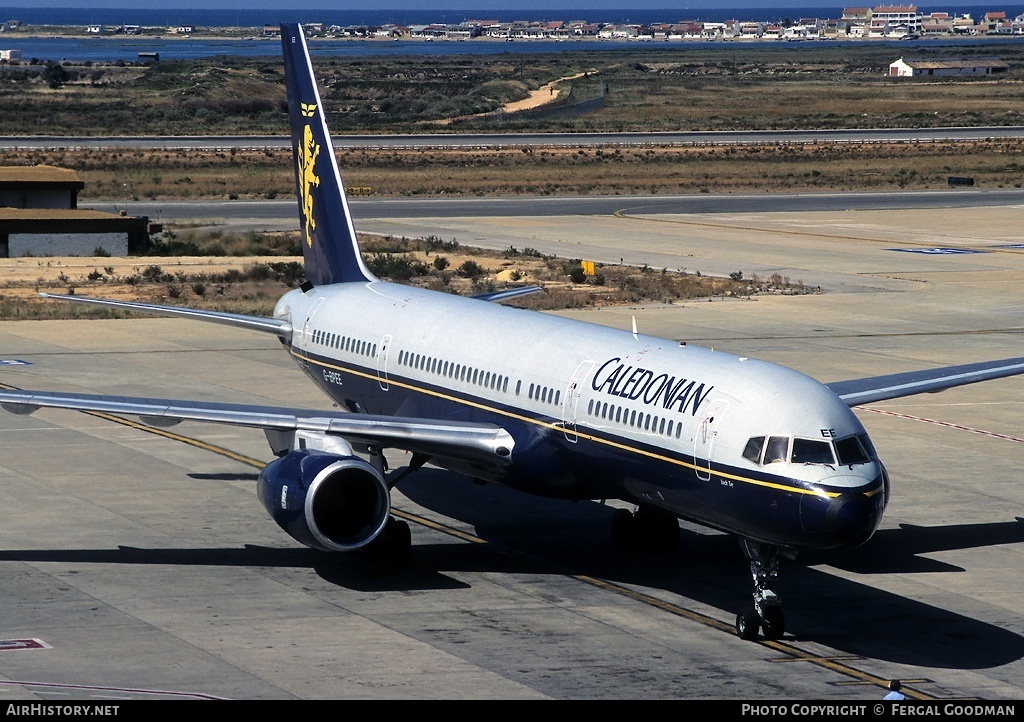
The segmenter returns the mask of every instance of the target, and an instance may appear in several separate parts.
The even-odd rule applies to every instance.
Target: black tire
[[[618,508],[613,513],[611,521],[611,533],[613,544],[617,547],[623,549],[629,549],[633,547],[635,542],[635,522],[633,514],[626,509]]]
[[[752,641],[757,639],[760,623],[755,607],[751,606],[738,614],[736,620],[736,632],[739,637],[747,641]]]
[[[657,548],[660,553],[672,554],[678,549],[680,537],[680,531],[678,519],[667,515],[661,521],[657,536]]]
[[[411,552],[411,530],[408,523],[391,516],[382,532],[364,549],[367,556],[377,562],[389,564],[402,564],[408,560]]]
[[[675,551],[679,542],[679,530],[678,519],[674,516],[660,511],[645,507],[640,507],[635,516],[634,522],[639,543],[645,551],[653,553],[671,553]]]
[[[391,535],[390,543],[392,551],[391,560],[397,563],[403,563],[409,560],[411,552],[411,530],[409,525],[405,520],[393,519],[389,526],[389,531]]]
[[[785,630],[785,623],[784,614],[782,608],[777,606],[770,606],[764,609],[764,618],[761,623],[763,632],[766,639],[771,640],[777,640],[783,637]]]

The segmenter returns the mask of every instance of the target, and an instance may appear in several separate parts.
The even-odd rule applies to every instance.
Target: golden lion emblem
[[[312,246],[312,235],[317,227],[313,213],[313,203],[312,188],[319,186],[319,178],[315,172],[315,166],[321,147],[315,143],[311,127],[306,124],[303,134],[303,140],[298,150],[298,171],[301,199],[301,208],[305,224],[304,231],[307,245]]]

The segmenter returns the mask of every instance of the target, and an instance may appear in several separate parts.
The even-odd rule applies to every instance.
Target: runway
[[[706,194],[605,196],[559,196],[392,198],[371,198],[353,197],[348,200],[354,219],[364,230],[366,224],[380,219],[497,218],[543,218],[573,216],[609,216],[617,214],[711,214],[765,212],[803,212],[925,209],[938,211],[1024,204],[1024,189],[1014,188],[988,189],[960,188],[928,191],[710,195]],[[297,230],[296,207],[294,199],[276,200],[193,201],[179,200],[116,202],[106,201],[82,203],[92,210],[149,217],[152,221],[197,223],[204,221],[222,228],[237,230]]]
[[[572,147],[760,144],[767,143],[931,142],[1004,138],[1020,138],[1024,131],[1022,126],[967,126],[931,128],[863,128],[819,130],[706,131],[648,132],[510,133],[451,133],[348,135],[332,134],[332,144],[335,149],[370,148],[376,149],[421,148],[549,147]],[[0,136],[0,150],[120,149],[204,150],[290,148],[290,139],[286,136],[262,135],[230,136],[57,136],[32,135],[28,136]]]
[[[0,481],[6,495],[0,537],[0,699],[220,698],[247,699],[686,699],[880,701],[888,678],[901,678],[911,699],[1024,700],[1024,486],[1019,482],[1024,453],[1024,378],[1012,378],[858,409],[893,480],[893,498],[881,529],[866,546],[840,553],[808,555],[783,565],[780,587],[789,629],[780,643],[742,642],[731,629],[736,610],[750,597],[750,573],[734,539],[686,524],[678,552],[670,556],[637,556],[614,550],[607,528],[613,505],[537,499],[434,470],[413,475],[400,485],[394,505],[413,525],[413,558],[408,568],[378,567],[359,557],[333,558],[299,547],[267,518],[254,492],[255,473],[271,454],[260,432],[186,423],[157,433],[139,424],[69,412],[0,415]],[[423,218],[364,218],[360,228],[406,235],[424,230],[465,243],[536,248],[546,253],[694,272],[784,275],[822,293],[571,311],[565,315],[641,332],[784,363],[826,381],[1021,354],[1023,262],[1019,205],[935,209]],[[317,407],[325,402],[275,341],[219,326],[166,319],[0,323],[0,362],[0,383],[18,387]]]

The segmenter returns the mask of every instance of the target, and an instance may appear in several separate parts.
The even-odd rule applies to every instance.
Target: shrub
[[[475,279],[484,274],[485,270],[476,261],[469,259],[462,263],[459,267],[458,271],[459,275],[469,279]]]

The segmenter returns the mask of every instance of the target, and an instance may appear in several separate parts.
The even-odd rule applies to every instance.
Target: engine
[[[375,468],[360,458],[301,449],[292,451],[267,465],[260,474],[258,482],[258,496],[273,519],[294,539],[311,548],[327,551],[351,551],[366,546],[378,536],[387,524],[390,512],[390,496],[387,484]]]

